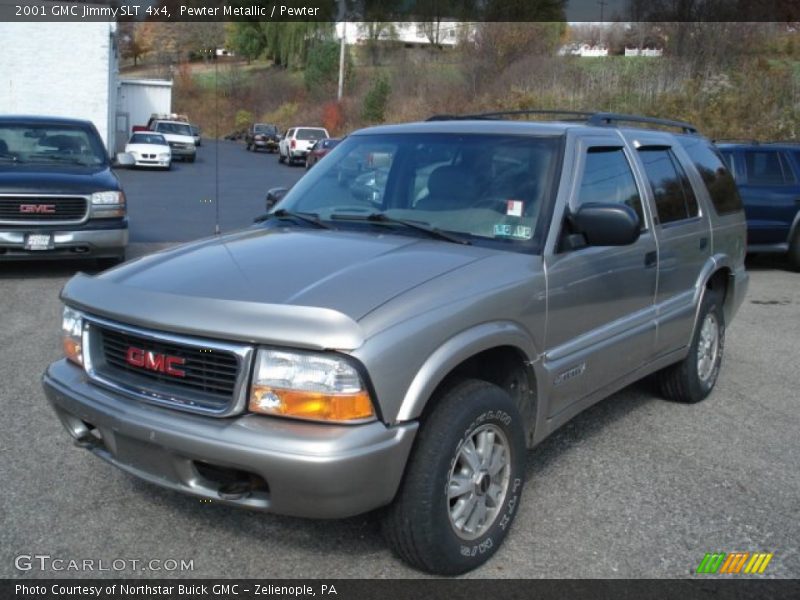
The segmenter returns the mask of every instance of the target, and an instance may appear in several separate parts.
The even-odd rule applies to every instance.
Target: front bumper
[[[178,158],[193,157],[196,155],[196,149],[194,145],[190,147],[176,147],[172,146],[170,147],[172,156],[173,158],[180,157]]]
[[[113,227],[88,221],[83,229],[72,230],[52,227],[48,228],[46,222],[40,227],[31,227],[23,229],[0,229],[0,261],[7,260],[44,259],[55,257],[63,258],[110,257],[124,257],[125,248],[128,243],[128,234],[127,221],[120,219]],[[26,235],[30,233],[52,233],[53,248],[45,250],[25,250]]]
[[[342,518],[362,513],[389,503],[397,491],[417,428],[415,421],[389,428],[379,422],[353,426],[328,425],[251,415],[223,419],[189,414],[129,400],[89,382],[85,372],[64,360],[51,364],[43,378],[45,394],[65,427],[73,437],[85,439],[87,424],[96,428],[99,438],[85,446],[97,456],[128,472],[154,484],[224,503],[289,515],[319,518]],[[252,474],[266,483],[242,498],[222,498],[223,483],[209,475],[205,465]]]

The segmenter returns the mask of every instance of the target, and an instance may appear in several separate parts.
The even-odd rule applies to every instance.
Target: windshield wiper
[[[266,214],[256,218],[254,222],[262,222],[272,218],[287,219],[294,219],[309,223],[319,228],[326,229],[333,229],[333,227],[319,219],[318,215],[314,213],[307,213],[290,211],[285,209],[279,209],[271,213]]]
[[[396,218],[389,216],[385,213],[381,212],[376,212],[365,216],[353,214],[333,214],[330,218],[334,220],[344,220],[365,221],[392,225],[397,224],[418,231],[423,232],[432,238],[448,241],[454,243],[465,245],[471,245],[470,241],[454,234],[441,230],[426,223]]]
[[[41,161],[41,160],[61,162],[68,162],[84,166],[89,166],[84,161],[76,157],[60,155],[38,154],[34,154],[29,156],[29,162]]]

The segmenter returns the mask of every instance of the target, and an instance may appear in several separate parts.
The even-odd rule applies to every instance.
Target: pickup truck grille
[[[175,142],[169,142],[169,146],[173,149],[189,149],[190,145],[185,143]]]
[[[145,400],[186,410],[224,416],[242,407],[249,368],[250,348],[236,347],[210,341],[206,344],[201,340],[151,332],[141,332],[129,327],[102,322],[90,321],[91,375],[102,383],[110,384]]]
[[[0,195],[0,222],[6,222],[15,224],[30,223],[79,222],[85,219],[88,206],[87,198],[83,196],[12,195]]]

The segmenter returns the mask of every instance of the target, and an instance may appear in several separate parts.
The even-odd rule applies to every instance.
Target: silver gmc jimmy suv
[[[745,220],[735,185],[716,149],[688,123],[606,113],[568,113],[562,121],[522,120],[515,112],[465,116],[437,116],[426,122],[370,128],[351,134],[248,229],[191,243],[136,260],[96,276],[75,275],[62,290],[64,359],[50,365],[42,379],[48,399],[76,443],[127,472],[161,486],[242,507],[315,518],[345,517],[380,508],[387,543],[404,560],[421,570],[455,575],[481,565],[501,546],[517,511],[524,486],[526,452],[588,406],[639,379],[655,373],[666,397],[683,403],[701,402],[715,387],[724,349],[725,329],[746,295]]]

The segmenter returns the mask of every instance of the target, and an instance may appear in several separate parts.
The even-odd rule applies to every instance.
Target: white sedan
[[[148,167],[157,167],[167,169],[171,169],[171,164],[172,156],[170,147],[163,135],[158,133],[146,132],[136,132],[131,137],[125,148],[125,152],[131,154],[135,161],[135,166]]]

